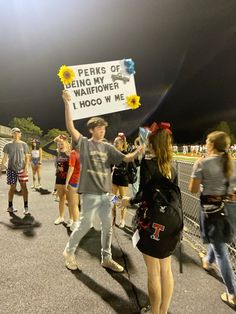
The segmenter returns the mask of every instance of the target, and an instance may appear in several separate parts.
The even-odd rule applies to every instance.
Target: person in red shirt
[[[65,188],[67,192],[68,205],[69,211],[69,220],[67,224],[67,228],[68,226],[72,232],[78,225],[79,215],[79,211],[78,207],[79,203],[79,198],[78,189],[79,185],[80,167],[80,163],[79,154],[76,150],[72,150],[70,154],[69,161],[69,166],[66,179]]]

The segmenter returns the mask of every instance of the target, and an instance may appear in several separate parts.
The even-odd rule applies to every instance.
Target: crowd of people
[[[90,118],[87,125],[91,138],[84,137],[74,126],[69,107],[70,96],[67,91],[63,91],[62,97],[65,105],[65,123],[72,140],[64,135],[59,135],[52,141],[42,147],[38,139],[32,139],[31,151],[25,142],[21,141],[21,131],[16,127],[12,129],[12,142],[5,145],[1,168],[8,159],[7,174],[7,182],[9,186],[7,211],[11,214],[16,211],[13,201],[17,180],[20,184],[24,203],[24,215],[30,215],[27,186],[29,164],[32,168],[33,182],[32,189],[41,189],[42,155],[42,150],[55,157],[55,189],[59,198],[59,214],[54,223],[56,225],[64,223],[66,201],[68,202],[69,216],[67,226],[72,232],[63,252],[65,266],[71,270],[79,269],[80,265],[76,258],[75,253],[82,239],[90,229],[93,224],[95,214],[99,217],[101,225],[101,266],[116,272],[123,272],[125,268],[113,259],[111,249],[113,227],[116,223],[117,211],[120,210],[118,226],[124,228],[126,221],[126,207],[137,204],[137,212],[144,208],[145,216],[141,217],[134,232],[137,247],[142,254],[147,268],[147,282],[152,314],[167,314],[173,293],[174,283],[171,267],[171,255],[181,239],[182,225],[177,235],[169,232],[167,226],[158,220],[157,209],[153,208],[150,196],[145,190],[150,182],[158,181],[164,186],[168,182],[177,187],[177,174],[172,164],[173,153],[180,151],[173,144],[172,134],[170,126],[160,124],[155,128],[150,129],[150,133],[145,145],[140,145],[140,138],[135,139],[134,148],[130,149],[124,133],[118,133],[112,144],[105,140],[107,122],[101,117]],[[193,193],[198,193],[201,187],[200,217],[201,233],[204,242],[209,244],[206,256],[202,256],[202,267],[208,271],[214,263],[218,264],[227,291],[220,296],[223,301],[232,306],[236,306],[236,284],[228,253],[227,243],[233,239],[226,236],[221,214],[211,214],[210,209],[215,213],[225,199],[230,202],[236,202],[236,169],[229,152],[230,140],[225,132],[214,132],[208,135],[205,146],[199,146],[194,148],[195,153],[202,153],[204,148],[204,155],[194,165],[188,189]],[[132,183],[133,197],[129,197],[128,188],[130,183],[128,165],[135,162],[137,170],[137,180]],[[165,212],[162,205],[161,210]],[[145,223],[148,217],[148,224]],[[169,248],[170,243],[174,244]],[[50,147],[54,144],[55,148]]]
[[[173,147],[173,152],[176,154],[180,154],[194,156],[203,156],[207,154],[207,146],[204,144],[186,145],[187,144],[181,145],[174,144]],[[229,150],[229,151],[233,157],[236,157],[236,144],[230,145]]]

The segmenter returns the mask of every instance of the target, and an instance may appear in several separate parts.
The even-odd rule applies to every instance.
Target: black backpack
[[[127,174],[129,182],[129,184],[132,184],[136,182],[137,180],[137,167],[135,163],[136,162],[129,162],[127,165]]]
[[[163,258],[169,256],[175,249],[182,238],[183,226],[183,215],[181,193],[179,187],[173,182],[165,177],[160,172],[157,171],[149,177],[151,177],[147,184],[144,185],[142,196],[142,202],[138,210],[139,214],[138,225],[139,230],[144,233],[146,238],[155,240],[155,246],[157,247],[160,257]],[[149,166],[146,171],[151,171]]]

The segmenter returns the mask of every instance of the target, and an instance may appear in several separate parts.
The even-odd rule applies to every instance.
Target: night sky
[[[65,129],[64,118],[64,108],[61,96],[62,85],[57,76],[58,70],[62,64],[70,65],[94,63],[130,58],[135,61],[136,69],[135,79],[137,92],[141,97],[142,106],[136,110],[131,110],[104,116],[111,126],[108,130],[108,137],[113,138],[118,131],[124,131],[128,136],[137,133],[137,127],[155,121],[169,121],[172,125],[175,141],[180,143],[199,141],[207,129],[224,120],[228,121],[236,134],[236,57],[236,0],[108,0],[7,0],[0,0],[1,9],[0,30],[1,45],[0,62],[0,124],[7,125],[13,117],[32,117],[35,123],[45,131],[52,128]],[[77,128],[86,135],[85,127],[86,119],[75,122]]]

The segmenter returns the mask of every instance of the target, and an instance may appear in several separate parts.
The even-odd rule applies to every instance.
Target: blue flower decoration
[[[127,67],[126,69],[127,73],[131,75],[136,73],[134,68],[132,65],[131,67]]]
[[[134,65],[135,67],[135,65],[134,61],[130,58],[128,59],[124,59],[124,63],[125,67],[127,73],[131,75],[136,73],[135,70]]]
[[[148,137],[151,132],[148,128],[140,127],[139,128],[139,133],[140,143],[141,145],[146,144],[147,144],[148,140]]]
[[[131,59],[124,59],[124,65],[127,67],[133,67],[134,65],[134,61]]]

